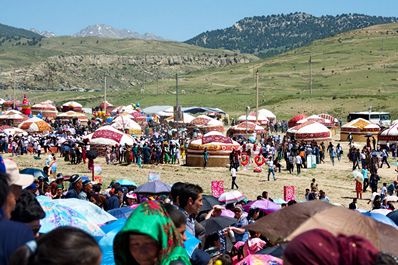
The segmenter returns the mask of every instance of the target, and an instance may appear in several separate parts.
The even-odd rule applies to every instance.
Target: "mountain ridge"
[[[158,40],[160,41],[165,39],[156,35],[152,33],[140,33],[136,32],[126,29],[119,29],[107,24],[93,24],[95,25],[90,25],[82,29],[78,32],[72,35],[74,37],[99,37],[104,38],[127,39],[133,39],[154,40]]]

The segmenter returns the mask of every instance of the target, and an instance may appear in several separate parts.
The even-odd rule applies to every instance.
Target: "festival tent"
[[[3,112],[0,116],[0,122],[3,123],[5,122],[10,125],[17,126],[22,122],[28,119],[28,117],[16,110],[10,110]]]
[[[115,106],[107,101],[103,101],[99,106],[100,109],[108,113],[112,112],[112,111],[115,107]],[[106,105],[106,109],[105,111],[105,107]]]
[[[378,125],[374,124],[367,120],[360,118],[358,118],[346,124],[345,124],[341,127],[340,136],[340,140],[343,141],[347,141],[349,133],[351,133],[354,141],[362,142],[366,142],[368,136],[369,137],[373,137],[377,139],[379,133],[381,129]]]
[[[48,123],[41,119],[36,117],[33,117],[21,123],[18,127],[28,132],[37,133],[51,132],[52,130],[52,128]]]
[[[159,114],[164,113],[170,113],[172,116],[173,112],[173,106],[163,105],[155,105],[157,106],[152,106],[145,108],[142,110],[144,114],[145,113],[150,115],[155,114],[161,116],[163,116]],[[165,116],[169,116],[171,115],[167,115]]]
[[[324,125],[329,128],[334,127],[335,125],[334,119],[332,120],[324,118],[318,115],[312,115],[308,117],[297,121],[297,124],[302,124],[308,121],[314,121]]]
[[[59,113],[57,116],[60,120],[65,121],[69,120],[78,119],[81,123],[86,124],[88,123],[88,119],[86,115],[84,113],[73,111],[66,111],[68,112]]]
[[[256,113],[254,112],[255,113],[250,113],[246,118],[246,115],[242,115],[238,117],[238,122],[242,122],[249,121],[255,123],[256,121]],[[269,125],[270,121],[265,116],[261,116],[259,115],[257,119],[257,124],[263,126],[265,126]]]
[[[84,111],[82,109],[82,105],[74,101],[71,101],[67,102],[62,105],[62,109],[64,112],[69,111],[73,111],[80,112]]]
[[[201,139],[197,139],[190,142],[187,149],[187,155],[186,162],[187,166],[193,166],[200,167],[204,165],[203,158],[203,153],[206,147],[209,154],[207,166],[212,167],[223,167],[229,164],[229,156],[233,149],[237,150],[241,149],[239,143],[235,142],[230,138],[225,136],[219,132],[212,131],[204,135]]]
[[[290,128],[296,126],[298,121],[299,121],[307,117],[305,114],[299,114],[295,116],[288,121],[288,127]]]
[[[393,123],[390,124],[397,124],[398,123],[398,119],[391,122]]]
[[[120,116],[114,120],[113,121],[111,125],[113,127],[119,130],[126,132],[126,130],[127,130],[129,134],[141,135],[142,134],[142,130],[140,125],[130,118]]]
[[[246,137],[247,138],[251,136],[260,135],[266,132],[264,128],[252,122],[248,121],[244,121],[242,122],[229,128],[226,134],[230,137],[238,136],[241,135]]]
[[[199,115],[189,123],[188,127],[191,129],[197,128],[198,129],[205,133],[213,131],[224,132],[224,129],[223,122],[209,117],[205,115]]]
[[[8,136],[11,135],[21,135],[26,136],[28,133],[25,131],[19,128],[13,127],[7,125],[3,125],[1,126],[0,127],[0,133],[2,133]]]
[[[40,112],[42,115],[42,117],[53,119],[57,116],[58,112],[55,106],[51,104],[42,102],[41,103],[35,104],[31,107],[31,110],[33,115],[38,115]]]
[[[10,108],[13,108],[14,106],[14,100],[7,100],[3,102],[3,109],[6,110]],[[15,105],[16,109],[17,107],[21,107],[22,104],[20,100],[15,100]]]
[[[121,113],[126,113],[130,114],[134,112],[138,112],[137,111],[132,105],[128,105],[126,106],[119,106],[113,109],[111,112],[112,115],[117,115]]]
[[[107,146],[122,145],[126,144],[130,146],[132,146],[135,142],[135,141],[131,136],[120,131],[109,125],[98,128],[93,134],[92,134],[87,137],[90,141],[90,145],[98,145]]]
[[[395,143],[396,145],[398,142],[398,123],[394,123],[388,128],[381,132],[382,133],[378,136],[379,144],[385,145],[387,142],[391,144]]]
[[[324,125],[314,121],[307,121],[306,123],[300,124],[288,129],[287,134],[292,136],[298,141],[323,141],[330,140],[331,138],[331,131],[325,126]]]

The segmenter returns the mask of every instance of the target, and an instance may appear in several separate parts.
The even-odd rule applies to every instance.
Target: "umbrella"
[[[398,227],[394,222],[393,220],[392,220],[388,217],[382,214],[378,213],[368,212],[364,212],[363,215],[370,217],[379,222],[389,225],[393,226],[394,228],[398,228]]]
[[[210,235],[219,231],[236,223],[238,221],[234,218],[233,218],[222,216],[218,216],[220,217],[212,217],[208,219],[201,222],[199,223],[202,224],[204,226],[206,233],[206,235]]]
[[[87,217],[71,208],[55,203],[51,201],[40,201],[41,206],[46,214],[46,217],[40,221],[41,227],[39,231],[41,233],[46,233],[58,227],[65,226],[70,226],[74,227],[79,228],[87,232],[93,236],[103,236],[104,234],[100,227],[96,224],[87,220]]]
[[[284,257],[283,256],[284,251],[287,245],[288,244],[278,244],[278,245],[262,249],[255,254],[265,254],[280,258]]]
[[[34,168],[26,168],[19,171],[21,172],[19,173],[23,174],[32,175],[36,178],[40,177],[41,176],[45,178],[49,178],[48,177],[42,169]]]
[[[237,265],[251,265],[264,264],[281,265],[283,264],[283,260],[279,258],[274,257],[270,255],[262,254],[253,254],[246,256],[246,257],[237,263]]]
[[[130,216],[134,209],[133,209],[129,207],[120,207],[122,208],[117,208],[109,210],[108,213],[115,217],[116,218],[120,219],[121,218],[128,218]]]
[[[367,218],[357,211],[353,211],[342,207],[333,206],[327,203],[319,201],[313,201],[296,204],[285,208],[279,211],[261,218],[254,223],[247,226],[249,230],[260,232],[272,242],[281,242],[292,239],[296,236],[308,230],[319,228],[324,229],[336,235],[340,234],[361,236],[372,242],[374,246],[380,250],[393,255],[398,255],[398,250],[394,245],[395,239],[398,235],[398,230],[388,225],[376,221],[371,218]]]
[[[187,239],[184,243],[184,247],[186,250],[190,258],[192,255],[192,254],[197,247],[201,241],[198,239],[193,235],[190,232],[186,231],[185,230],[185,234]]]
[[[135,191],[137,193],[160,194],[163,193],[168,193],[171,191],[171,187],[167,184],[158,180],[154,180],[156,181],[151,181],[144,184],[138,187]]]
[[[137,187],[138,185],[134,182],[130,180],[122,179],[118,180],[115,182],[118,183],[122,186],[132,186]]]
[[[98,242],[99,245],[101,249],[102,254],[103,254],[102,258],[101,265],[114,265],[113,246],[113,242],[116,235],[121,229],[124,225],[126,221],[127,220],[123,218],[110,223],[103,226],[101,228],[105,234]]]
[[[202,206],[200,210],[200,212],[204,212],[209,211],[213,208],[214,205],[218,205],[219,203],[218,199],[216,197],[209,195],[203,195]]]
[[[221,213],[221,216],[224,216],[234,218],[235,214],[234,212],[228,209],[223,209]]]
[[[221,202],[226,204],[238,202],[243,200],[247,198],[240,192],[238,191],[230,191],[228,192],[224,192],[223,195],[222,193],[218,199],[220,203]]]
[[[283,204],[284,202],[284,204],[288,203],[284,200],[280,198],[276,198],[278,199],[273,199],[273,202],[277,204]]]
[[[398,224],[398,210],[394,210],[396,211],[393,211],[387,214],[387,217],[391,219],[397,226]]]
[[[387,209],[375,209],[369,212],[374,213],[376,213],[381,214],[385,216],[391,212],[391,210]]]
[[[98,156],[98,152],[94,149],[92,149],[88,151],[86,155],[88,159],[94,159]]]
[[[392,201],[393,202],[397,202],[398,200],[398,196],[394,195],[389,195],[391,196],[387,196],[386,195],[385,200],[387,200],[387,202]]]
[[[52,127],[48,123],[41,119],[36,117],[34,117],[22,122],[18,127],[28,132],[35,132],[37,133],[50,132],[52,131]]]
[[[358,181],[362,183],[363,181],[363,177],[362,173],[358,170],[354,170],[352,173],[353,178]]]
[[[281,209],[281,207],[277,204],[266,199],[261,199],[263,200],[259,200],[253,201],[243,206],[244,210],[248,213],[250,209],[254,209],[256,208],[261,210],[268,214],[276,211]]]
[[[57,199],[59,200],[54,200],[53,203],[61,205],[70,208],[86,217],[87,220],[98,225],[101,225],[107,223],[107,222],[116,220],[116,218],[102,209],[96,205],[90,202],[85,200],[75,199]]]

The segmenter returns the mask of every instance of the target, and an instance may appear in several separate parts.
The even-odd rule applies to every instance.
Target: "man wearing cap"
[[[77,174],[73,175],[72,175],[70,179],[71,185],[66,195],[65,194],[65,198],[74,198],[79,199],[79,195],[82,190],[82,181],[81,176],[80,176]]]
[[[90,180],[88,179],[86,179],[86,180],[82,182],[83,188],[83,189],[79,194],[79,198],[83,200],[90,200],[90,199],[92,192],[92,184]]]
[[[20,174],[17,166],[14,161],[7,159],[3,160],[0,155],[0,264],[7,264],[10,256],[17,249],[25,243],[34,239],[32,230],[26,225],[18,222],[10,221],[11,213],[15,207],[17,198],[19,198],[23,186],[30,185],[33,181],[33,176]]]
[[[123,194],[123,191],[121,187],[116,187],[113,192],[111,190],[111,196],[107,199],[105,205],[106,203],[106,210],[108,211],[112,209],[119,208],[120,208],[120,198]]]
[[[243,215],[244,211],[241,205],[237,205],[233,210],[233,211],[235,214],[235,219],[237,219],[237,221],[236,225],[229,228],[229,231],[235,232],[234,233],[236,241],[239,241],[246,242],[246,241],[249,237],[249,235],[247,231],[244,227],[248,225],[248,221],[246,217]]]

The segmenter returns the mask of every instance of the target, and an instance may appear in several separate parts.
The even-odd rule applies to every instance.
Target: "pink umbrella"
[[[244,210],[248,212],[249,212],[250,209],[252,209],[256,208],[261,210],[268,214],[276,211],[280,209],[281,208],[280,205],[265,199],[261,199],[263,200],[258,200],[250,202],[247,204],[243,206]]]
[[[221,213],[221,216],[224,216],[233,218],[235,217],[235,213],[230,210],[227,209],[223,209]]]
[[[249,255],[239,262],[238,261],[237,265],[249,265],[264,264],[268,264],[283,265],[283,260],[279,258],[274,257],[270,255],[260,254],[253,254]]]

